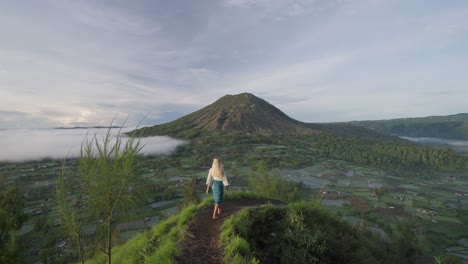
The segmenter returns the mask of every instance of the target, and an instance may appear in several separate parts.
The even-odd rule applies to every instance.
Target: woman
[[[209,171],[206,183],[207,185],[206,192],[207,194],[211,185],[213,193],[214,199],[214,204],[213,219],[217,219],[219,217],[216,215],[221,213],[220,205],[223,199],[224,186],[228,186],[228,183],[221,160],[218,158],[214,158],[212,166]]]

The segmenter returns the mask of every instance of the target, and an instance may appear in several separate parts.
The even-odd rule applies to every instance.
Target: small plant
[[[21,255],[19,254],[21,246],[19,242],[19,231],[26,220],[27,216],[23,211],[24,205],[25,203],[24,198],[18,188],[7,185],[6,179],[0,175],[0,263],[6,263],[21,262]]]
[[[434,256],[434,264],[462,264],[463,262],[458,257],[451,255],[446,255],[444,256]]]
[[[59,177],[55,196],[58,207],[58,211],[61,221],[62,225],[60,227],[62,232],[66,237],[70,239],[71,243],[76,247],[79,254],[80,262],[84,263],[85,258],[84,241],[84,237],[82,229],[83,225],[83,221],[77,218],[78,210],[71,205],[68,200],[67,194],[67,190],[65,182],[65,170],[63,165],[62,169],[62,173]]]
[[[288,247],[284,250],[283,261],[288,262],[297,261],[301,263],[319,263],[321,258],[326,252],[327,248],[326,243],[320,230],[312,231],[306,224],[302,209],[303,208],[293,207],[287,211],[287,215],[285,221],[287,225],[287,229],[285,233],[285,241]]]
[[[443,257],[439,256],[435,256],[434,259],[434,263],[437,264],[443,264]]]
[[[183,202],[184,206],[188,206],[190,205],[197,204],[200,202],[200,198],[197,193],[197,179],[196,177],[192,177],[192,179],[188,181],[184,189],[184,194],[183,192],[184,197],[184,201]]]

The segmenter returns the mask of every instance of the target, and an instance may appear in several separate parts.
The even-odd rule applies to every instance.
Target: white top
[[[212,180],[222,181],[224,186],[228,186],[229,184],[227,180],[227,178],[225,174],[224,169],[222,169],[222,176],[220,177],[215,177],[212,173],[212,168],[210,168],[207,179],[206,183],[207,185],[211,185]]]

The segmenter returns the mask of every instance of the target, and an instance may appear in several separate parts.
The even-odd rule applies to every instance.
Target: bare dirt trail
[[[221,227],[225,220],[231,215],[244,208],[250,207],[254,207],[271,202],[273,204],[279,204],[279,202],[265,199],[259,200],[254,200],[240,199],[238,200],[224,200],[221,206],[222,210],[223,210],[218,219],[212,221],[213,206],[209,206],[202,209],[199,212],[188,224],[188,232],[184,241],[182,244],[183,248],[183,253],[177,263],[209,264],[216,264],[223,263],[223,255],[219,245],[219,236],[221,232]]]

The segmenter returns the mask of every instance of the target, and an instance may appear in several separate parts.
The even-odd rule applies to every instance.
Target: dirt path
[[[212,220],[213,207],[211,206],[204,208],[188,223],[188,233],[182,245],[183,247],[183,252],[181,257],[178,262],[180,263],[207,264],[211,263],[216,264],[223,263],[223,255],[218,243],[222,225],[229,216],[244,208],[250,207],[254,207],[271,202],[278,205],[278,201],[262,200],[247,200],[241,199],[239,200],[225,200],[222,204],[222,212],[217,220]]]

